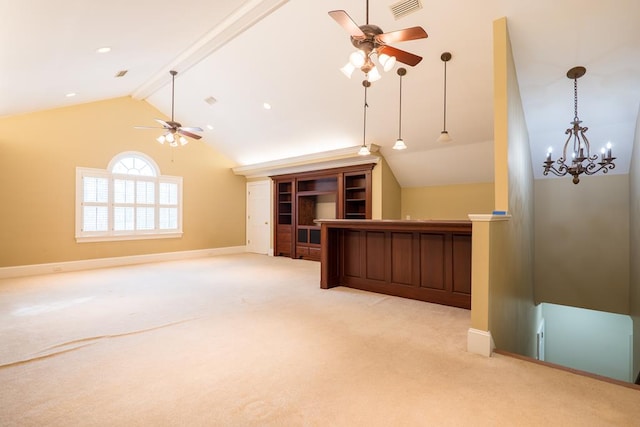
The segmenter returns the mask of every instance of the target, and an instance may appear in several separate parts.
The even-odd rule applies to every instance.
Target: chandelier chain
[[[576,121],[580,120],[578,118],[578,104],[577,85],[577,78],[574,78],[574,120]]]

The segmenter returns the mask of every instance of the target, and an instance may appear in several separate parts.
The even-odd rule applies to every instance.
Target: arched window
[[[150,238],[180,237],[182,233],[182,177],[162,176],[157,165],[150,157],[138,152],[124,152],[115,156],[105,170],[78,167],[76,175],[76,241],[94,241]]]

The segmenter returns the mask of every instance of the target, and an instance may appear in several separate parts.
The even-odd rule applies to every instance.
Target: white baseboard
[[[491,356],[495,347],[492,336],[490,331],[485,331],[469,328],[467,336],[467,351],[471,353],[479,354],[487,357]]]
[[[246,246],[233,246],[235,247],[214,248],[197,250],[173,252],[116,257],[82,260],[74,261],[18,266],[6,267],[0,268],[0,279],[25,276],[92,269],[130,265],[154,262],[170,261],[211,256],[244,253],[246,252]]]

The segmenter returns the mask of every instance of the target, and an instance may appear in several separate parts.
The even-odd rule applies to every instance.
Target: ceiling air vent
[[[115,76],[117,78],[125,76],[127,74],[128,70],[120,70],[122,71],[118,71]]]
[[[422,5],[420,0],[402,0],[390,6],[390,8],[396,20],[422,9]]]

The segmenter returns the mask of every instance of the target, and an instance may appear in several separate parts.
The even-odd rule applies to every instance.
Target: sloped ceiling
[[[244,165],[362,145],[364,92],[358,72],[349,80],[338,71],[353,50],[346,32],[326,14],[330,10],[345,9],[358,24],[365,24],[365,0],[325,0],[321,2],[294,0],[215,1],[117,0],[98,5],[91,2],[34,0],[27,2],[1,2],[1,27],[0,115],[10,115],[126,95],[146,100],[170,117],[171,98],[169,69],[177,69],[175,118],[186,126],[199,126],[206,130],[200,143],[208,143],[240,165]],[[368,21],[388,31],[419,25],[426,29],[429,38],[393,45],[425,58],[403,78],[402,135],[409,148],[399,153],[390,149],[398,136],[399,79],[394,69],[368,89],[366,142],[379,145],[402,187],[493,181],[492,23],[496,18],[507,16],[529,133],[535,176],[541,178],[541,163],[548,145],[560,150],[565,131],[573,117],[573,82],[564,76],[569,68],[583,64],[588,72],[579,82],[579,112],[596,149],[611,140],[618,160],[614,173],[627,173],[640,97],[640,3],[635,0],[598,1],[542,0],[534,2],[519,0],[422,0],[423,9],[395,21],[389,7],[394,1],[370,0]],[[455,141],[445,146],[435,142],[443,126],[443,65],[439,55],[446,50],[454,56],[447,66],[447,128]],[[96,48],[110,46],[111,52],[97,55]],[[119,70],[129,70],[123,78],[113,77]],[[264,101],[273,105],[270,111],[262,107]],[[215,104],[204,102],[214,96]]]

